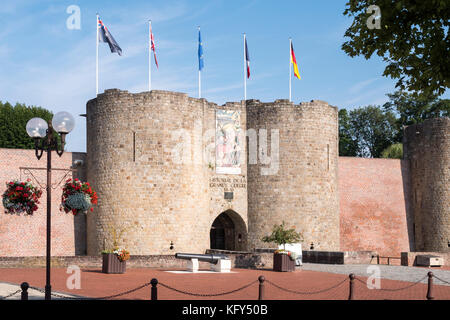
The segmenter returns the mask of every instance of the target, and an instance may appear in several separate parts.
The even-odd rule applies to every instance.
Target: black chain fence
[[[218,293],[208,294],[194,293],[185,291],[171,287],[163,283],[159,283],[161,286],[173,291],[184,294],[188,295],[193,296],[210,297],[227,295],[233,293],[243,290],[249,287],[258,282],[258,280],[256,280],[251,282],[246,285],[236,289],[230,291]]]
[[[51,296],[63,299],[76,300],[105,300],[122,296],[124,296],[131,293],[142,289],[150,285],[151,283],[149,282],[130,290],[116,294],[107,296],[99,297],[91,297],[71,296],[63,295],[51,292]],[[32,289],[40,292],[45,294],[44,290],[39,288],[30,286],[29,289]],[[21,291],[20,289],[19,292]]]
[[[169,290],[186,295],[200,297],[213,297],[222,296],[238,292],[248,288],[252,286],[259,281],[259,292],[258,299],[263,300],[264,298],[264,290],[265,282],[278,289],[290,293],[300,295],[311,295],[324,293],[337,288],[349,281],[349,299],[353,299],[354,285],[354,280],[355,280],[365,285],[368,283],[356,277],[352,273],[349,276],[332,286],[319,290],[299,291],[283,287],[261,276],[258,279],[238,288],[228,291],[213,293],[201,293],[191,292],[175,288],[164,283],[158,283],[157,279],[153,279],[151,281],[132,289],[112,295],[100,297],[86,297],[65,295],[51,292],[51,296],[62,299],[77,300],[103,300],[121,297],[142,289],[151,285],[151,300],[157,300],[157,285]],[[428,274],[421,279],[415,282],[399,288],[378,288],[378,290],[392,292],[406,290],[414,287],[428,278],[428,290],[426,298],[429,299],[434,299],[432,292],[433,284],[433,277],[442,282],[450,285],[450,282],[442,279],[429,272]],[[28,289],[34,290],[46,294],[43,289],[31,286],[23,282],[20,289],[5,296],[0,298],[0,300],[4,300],[21,293],[23,300],[28,300]]]
[[[6,296],[2,297],[0,297],[0,300],[4,300],[13,296],[21,292],[22,290],[20,289]]]
[[[428,275],[413,283],[403,287],[399,288],[375,288],[378,290],[383,291],[387,291],[392,292],[405,290],[413,287],[417,285],[423,281],[428,278]],[[356,280],[365,285],[367,285],[367,282],[355,277],[355,281]]]
[[[280,290],[291,293],[301,295],[310,295],[323,293],[334,289],[340,286],[344,283],[350,280],[347,278],[344,279],[344,280],[328,288],[323,289],[315,291],[297,291],[285,288],[282,287],[268,280],[266,280],[266,282]]]
[[[442,282],[450,285],[450,282],[442,279],[438,277],[435,275],[434,274],[434,278],[435,278],[440,281]]]

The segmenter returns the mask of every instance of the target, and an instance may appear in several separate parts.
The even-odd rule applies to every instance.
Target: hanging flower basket
[[[86,213],[90,210],[92,213],[93,209],[93,205],[97,203],[98,200],[97,193],[93,191],[88,182],[82,182],[78,179],[68,179],[65,184],[63,188],[62,201],[60,209],[62,211],[63,209],[66,213],[71,212],[74,216],[81,212]]]
[[[26,211],[26,214],[31,215],[38,209],[39,199],[42,194],[42,190],[39,189],[31,184],[30,179],[25,182],[14,181],[6,182],[7,188],[2,197],[2,202],[5,209],[5,213],[15,214],[13,213],[19,214]]]

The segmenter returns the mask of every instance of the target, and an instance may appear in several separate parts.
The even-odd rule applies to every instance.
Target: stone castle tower
[[[282,220],[302,233],[304,238],[304,247],[309,248],[312,242],[316,249],[331,250],[339,250],[339,208],[337,188],[338,132],[338,108],[329,106],[325,101],[315,101],[295,105],[287,100],[278,100],[272,103],[251,102],[247,104],[247,126],[256,130],[279,130],[279,165],[277,174],[264,174],[264,164],[260,161],[257,165],[248,165],[248,189],[249,243],[251,248],[259,248],[269,246],[261,242],[261,237],[270,234],[273,224],[280,224]],[[271,149],[268,154],[273,154]],[[269,148],[273,145],[268,143]]]
[[[409,160],[410,164],[411,199],[414,221],[415,251],[450,252],[450,118],[427,119],[422,123],[406,127],[404,134],[404,158]]]
[[[112,247],[114,240],[120,233],[119,245],[128,248],[133,255],[170,254],[177,252],[192,252],[201,253],[210,248],[244,250],[273,246],[261,242],[262,237],[269,234],[273,225],[285,221],[288,227],[294,227],[303,234],[305,248],[312,242],[317,250],[339,250],[339,209],[337,183],[338,137],[338,109],[318,100],[295,105],[287,100],[264,103],[254,100],[218,105],[180,93],[154,91],[134,94],[112,88],[87,103],[87,176],[99,195],[99,204],[95,215],[87,215],[87,255],[97,255],[103,249]],[[232,113],[239,132],[237,153],[239,160],[232,173],[219,171],[217,159],[217,133],[218,113],[227,111]]]

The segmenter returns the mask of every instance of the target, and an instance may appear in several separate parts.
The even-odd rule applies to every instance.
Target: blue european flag
[[[200,29],[199,32],[199,37],[198,41],[199,41],[198,51],[199,67],[199,71],[201,71],[204,67],[203,54],[203,50],[201,36]]]

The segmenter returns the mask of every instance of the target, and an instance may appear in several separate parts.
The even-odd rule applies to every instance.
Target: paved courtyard
[[[300,270],[288,273],[282,273],[264,270],[233,269],[231,273],[203,273],[193,274],[166,272],[170,270],[146,268],[128,269],[125,274],[104,274],[98,269],[81,269],[81,289],[67,289],[67,280],[70,275],[62,268],[52,268],[52,290],[59,295],[96,298],[114,295],[137,288],[141,288],[128,294],[115,297],[112,299],[150,299],[150,286],[146,284],[153,278],[158,278],[158,298],[162,300],[193,300],[197,299],[244,300],[256,300],[258,296],[258,278],[261,274],[269,281],[265,281],[265,299],[272,300],[344,300],[348,298],[349,290],[348,273],[354,273],[357,277],[354,288],[354,298],[360,300],[401,300],[426,300],[427,286],[426,274],[430,269],[424,268],[389,266],[380,266],[381,290],[369,289],[366,284],[368,276],[367,269],[370,265],[330,265],[304,264]],[[32,286],[43,289],[45,284],[45,268],[31,268],[27,269],[0,269],[0,298],[19,290],[19,284],[25,281]],[[434,278],[434,299],[450,300],[450,270],[433,269],[433,274],[449,283],[444,283]],[[37,290],[29,289],[30,299],[43,299],[43,294]],[[208,296],[206,294],[217,294],[231,291],[235,291],[226,295]],[[8,299],[21,299],[19,293]],[[197,295],[189,295],[179,291],[191,292]],[[233,290],[245,287],[241,290]]]

